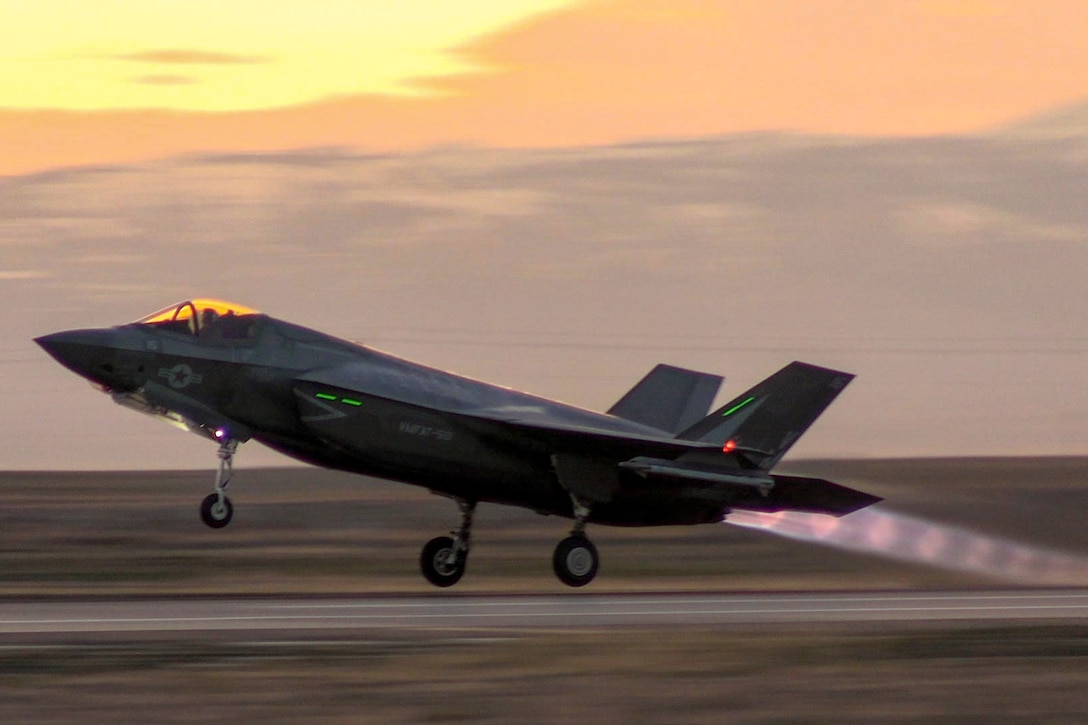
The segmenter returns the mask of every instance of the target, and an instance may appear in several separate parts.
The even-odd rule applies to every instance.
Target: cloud
[[[231,65],[268,63],[272,60],[266,56],[233,54],[222,52],[206,51],[191,49],[158,49],[110,56],[114,60],[133,62],[172,65]]]
[[[292,106],[231,113],[131,110],[89,112],[0,109],[0,175],[77,164],[125,162],[191,152],[257,151],[315,146],[349,146],[383,153],[452,143],[498,147],[562,147],[786,129],[819,134],[893,136],[970,133],[1088,97],[1088,60],[1081,51],[1088,7],[1082,0],[1043,0],[1030,4],[951,0],[929,7],[912,0],[840,0],[818,8],[791,0],[710,4],[696,0],[610,0],[576,5],[540,15],[448,50],[474,71],[440,78],[420,77],[406,84],[423,92],[409,96],[348,95]],[[140,63],[137,81],[167,87],[182,84],[181,78],[211,69],[255,70],[250,64],[278,62],[275,57],[181,48],[157,48],[109,57],[127,63]],[[974,14],[991,5],[1002,12]]]
[[[819,133],[875,135],[917,135],[970,132],[1087,95],[1085,76],[1072,70],[1084,65],[1077,31],[1088,19],[1084,5],[1057,0],[1043,2],[1047,9],[1009,4],[1002,13],[982,16],[925,12],[912,0],[842,0],[820,10],[792,0],[723,3],[711,10],[700,0],[616,0],[568,8],[470,42],[453,50],[473,66],[493,70],[433,80],[431,86],[455,99],[465,99],[445,128],[462,132],[461,140],[504,145],[521,145],[547,136],[551,145],[583,145],[623,138],[676,138],[745,131],[786,129]]]
[[[996,15],[1002,12],[1001,4],[986,0],[929,0],[920,5],[920,9],[936,14],[951,17],[963,17],[970,18]]]
[[[15,269],[11,270],[0,270],[0,280],[7,281],[23,280],[42,279],[52,276],[51,274],[43,270],[29,269]]]
[[[0,181],[0,326],[23,357],[40,356],[28,339],[53,330],[118,323],[190,294],[218,294],[348,338],[376,341],[394,352],[592,407],[604,407],[657,361],[731,373],[735,391],[796,356],[858,372],[861,380],[796,449],[805,455],[1071,452],[1084,449],[1088,387],[1084,310],[1088,308],[1088,245],[1028,237],[1027,226],[1088,227],[1088,166],[1068,158],[1083,143],[1009,142],[999,139],[892,140],[850,144],[765,135],[697,143],[632,145],[590,150],[502,151],[455,148],[401,156],[334,153],[192,157],[114,170],[77,170]],[[64,371],[26,364],[5,382],[4,408],[36,411],[21,439],[46,439],[74,417],[94,420],[102,398],[45,407],[34,397]],[[174,133],[170,114],[148,114],[125,132],[134,145],[147,127]],[[66,459],[66,466],[108,458],[92,441]],[[6,467],[26,458],[21,447],[9,447]]]
[[[167,86],[177,86],[190,85],[198,83],[198,79],[188,76],[173,74],[151,74],[132,78],[131,83],[141,84]]]
[[[1011,240],[1020,243],[1032,244],[1062,242],[1082,242],[1088,235],[1088,231],[1079,220],[1063,224],[1061,212],[1056,208],[1048,209],[1055,218],[1047,219],[1042,213],[1034,217],[984,204],[947,200],[924,200],[904,204],[896,215],[900,228],[913,244],[927,246],[951,243],[974,246],[992,245],[996,242],[1007,243]]]

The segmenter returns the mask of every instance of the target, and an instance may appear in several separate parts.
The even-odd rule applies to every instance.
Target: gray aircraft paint
[[[169,320],[57,333],[36,339],[59,362],[108,392],[117,403],[161,418],[220,443],[221,468],[215,491],[221,504],[236,444],[252,439],[309,463],[410,483],[456,499],[468,508],[462,530],[466,555],[471,510],[478,501],[511,504],[577,520],[574,535],[582,538],[584,524],[661,525],[718,522],[733,508],[763,511],[794,510],[844,515],[880,499],[819,479],[779,476],[769,470],[853,377],[849,374],[794,362],[715,412],[706,414],[722,377],[659,364],[607,413],[594,412],[432,368],[258,313],[228,314],[216,321],[196,323],[197,309],[214,301],[191,302],[193,321]]]

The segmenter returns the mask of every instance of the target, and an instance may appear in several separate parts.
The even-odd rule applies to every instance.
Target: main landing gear
[[[207,526],[217,529],[227,526],[231,521],[233,514],[233,507],[230,500],[226,495],[225,491],[232,477],[232,460],[238,445],[237,440],[227,439],[221,443],[218,452],[219,461],[214,492],[206,497],[201,503],[200,512],[202,520]]]
[[[590,506],[576,496],[571,495],[576,523],[570,535],[558,543],[553,555],[553,568],[556,575],[564,584],[573,587],[585,586],[593,580],[598,570],[599,560],[596,548],[585,534],[586,520],[590,514]]]
[[[423,547],[420,559],[420,565],[423,576],[433,585],[444,588],[456,584],[464,574],[469,550],[470,534],[476,502],[458,499],[462,515],[461,527],[451,536],[435,537]],[[599,562],[596,548],[585,534],[586,521],[590,513],[590,507],[579,498],[572,496],[575,525],[570,535],[558,543],[553,555],[553,568],[557,577],[565,584],[572,587],[580,587],[589,584],[597,574]]]
[[[462,523],[453,538],[447,536],[437,537],[429,541],[422,550],[420,564],[423,575],[431,584],[440,587],[448,587],[458,582],[464,574],[470,546],[470,533],[476,502],[458,499],[458,503],[462,514]]]
[[[596,548],[591,541],[582,534],[573,534],[559,542],[553,554],[553,568],[556,575],[564,584],[573,587],[582,587],[591,582],[596,575],[598,568],[598,556]]]

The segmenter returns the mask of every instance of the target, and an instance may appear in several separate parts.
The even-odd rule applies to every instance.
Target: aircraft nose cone
[[[36,338],[35,342],[65,367],[82,376],[97,382],[102,380],[103,374],[111,372],[110,364],[115,350],[115,335],[113,330],[105,329],[85,329],[59,332]]]

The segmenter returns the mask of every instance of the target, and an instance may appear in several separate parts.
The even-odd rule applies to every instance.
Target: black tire
[[[200,513],[202,521],[208,526],[214,529],[219,529],[228,525],[232,519],[233,513],[233,507],[228,497],[224,496],[220,506],[218,494],[212,493],[203,500],[200,507]]]
[[[463,551],[459,554],[457,562],[451,566],[445,562],[454,544],[454,540],[446,535],[430,540],[424,547],[421,554],[420,565],[423,576],[432,584],[438,587],[448,587],[457,583],[464,574],[467,557],[467,552]]]
[[[572,587],[579,587],[584,586],[591,582],[597,574],[599,562],[597,551],[594,545],[585,536],[571,536],[558,543],[553,556],[553,566],[556,576],[565,584]]]

